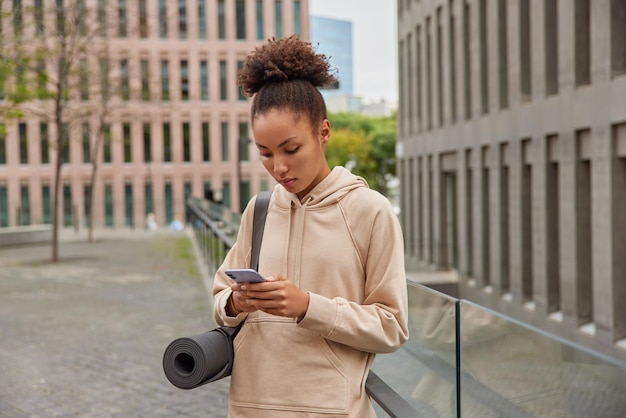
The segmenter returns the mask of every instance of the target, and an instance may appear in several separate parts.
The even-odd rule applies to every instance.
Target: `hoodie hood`
[[[361,177],[355,175],[345,168],[341,166],[337,166],[331,171],[329,175],[325,178],[317,185],[300,201],[296,194],[288,192],[285,188],[278,184],[274,187],[274,204],[283,209],[287,209],[293,206],[299,207],[305,204],[310,208],[319,208],[335,204],[343,198],[350,191],[360,187],[369,188],[366,180]]]

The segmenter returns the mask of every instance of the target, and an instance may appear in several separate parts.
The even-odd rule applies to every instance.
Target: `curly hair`
[[[313,126],[327,117],[325,102],[317,87],[329,86],[336,83],[336,79],[324,54],[318,54],[309,42],[300,40],[295,34],[287,38],[278,39],[272,38],[249,54],[242,68],[238,73],[237,82],[246,97],[253,97],[251,109],[251,119],[272,109],[283,109],[291,111],[295,116],[308,115],[309,120]]]

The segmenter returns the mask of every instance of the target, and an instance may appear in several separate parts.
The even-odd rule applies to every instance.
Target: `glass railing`
[[[410,340],[395,353],[377,355],[366,388],[375,401],[379,416],[415,418],[422,417],[462,418],[521,417],[626,417],[626,363],[609,358],[466,300],[454,298],[420,284],[408,281],[409,324]],[[232,244],[234,237],[230,227],[204,214],[202,209],[188,202],[188,221],[194,226],[195,236],[210,271],[214,271]]]
[[[378,355],[371,369],[420,414],[430,417],[626,417],[626,364],[606,357],[471,302],[453,298],[419,284],[408,282],[410,339],[397,353]]]

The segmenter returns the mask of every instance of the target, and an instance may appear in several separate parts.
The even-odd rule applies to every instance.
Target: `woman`
[[[249,55],[237,79],[246,96],[252,97],[251,124],[254,140],[266,169],[277,181],[269,207],[259,260],[259,272],[268,279],[263,283],[236,284],[224,274],[224,269],[249,267],[254,199],[244,212],[237,241],[216,274],[213,289],[216,322],[233,327],[246,320],[235,341],[235,357],[229,400],[229,417],[374,417],[375,413],[364,387],[368,372],[375,354],[396,351],[409,337],[406,323],[407,299],[401,231],[388,199],[368,188],[365,181],[342,167],[330,168],[323,153],[331,131],[323,98],[317,88],[335,82],[324,55],[316,54],[310,44],[294,37],[270,40]]]

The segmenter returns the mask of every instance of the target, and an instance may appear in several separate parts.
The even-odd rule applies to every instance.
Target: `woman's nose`
[[[289,170],[288,169],[286,162],[282,158],[274,156],[274,165],[273,169],[275,174],[280,175],[285,173]]]

